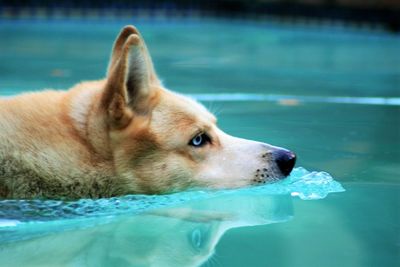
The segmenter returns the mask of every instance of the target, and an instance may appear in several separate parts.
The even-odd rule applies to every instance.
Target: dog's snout
[[[292,170],[295,164],[296,160],[296,156],[293,152],[286,150],[282,149],[282,150],[275,151],[275,159],[276,163],[279,168],[281,172],[284,176],[288,176]]]

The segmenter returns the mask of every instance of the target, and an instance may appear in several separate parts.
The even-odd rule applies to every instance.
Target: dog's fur
[[[140,33],[132,26],[126,26],[115,41],[106,79],[81,83],[67,91],[47,91],[23,94],[14,98],[0,100],[0,198],[75,198],[90,197],[95,198],[137,193],[167,193],[195,187],[232,188],[267,182],[284,176],[277,166],[274,152],[281,149],[266,144],[237,138],[227,135],[216,126],[216,118],[198,103],[188,98],[165,89],[157,77],[149,54]],[[193,138],[203,133],[204,145],[197,147],[190,143]]]

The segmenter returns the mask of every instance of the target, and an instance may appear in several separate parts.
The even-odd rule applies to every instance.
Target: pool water
[[[328,174],[323,172],[310,172],[301,167],[293,170],[288,178],[281,182],[260,186],[233,190],[199,191],[195,190],[160,196],[134,195],[95,200],[83,199],[76,201],[36,200],[1,200],[0,219],[1,248],[0,259],[4,266],[88,266],[199,266],[212,256],[220,238],[227,230],[249,226],[255,226],[286,222],[293,218],[292,197],[298,197],[303,200],[312,200],[323,199],[330,193],[344,192],[343,187]],[[47,257],[36,257],[41,254]]]
[[[252,23],[176,21],[161,23],[126,21],[99,22],[91,21],[26,21],[18,22],[0,21],[0,95],[7,96],[48,87],[65,89],[82,80],[98,79],[104,76],[112,43],[122,25],[135,23],[141,31],[148,45],[158,72],[167,87],[199,99],[217,115],[220,127],[231,134],[289,148],[298,154],[298,166],[329,173],[347,189],[309,202],[289,193],[272,194],[268,186],[264,195],[238,192],[228,195],[201,198],[177,203],[142,213],[132,212],[115,216],[111,213],[92,217],[49,218],[44,222],[19,223],[21,216],[2,215],[9,226],[0,231],[0,266],[136,266],[291,266],[397,266],[400,262],[400,55],[400,36],[381,33],[330,28],[323,29]],[[160,203],[157,199],[146,204]],[[2,203],[1,208],[10,207]]]

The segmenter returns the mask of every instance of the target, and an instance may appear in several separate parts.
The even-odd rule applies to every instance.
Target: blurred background
[[[227,233],[216,246],[216,260],[209,262],[204,266],[349,266],[399,266],[400,219],[400,0],[280,0],[127,1],[62,0],[56,1],[31,0],[0,1],[0,97],[49,88],[66,89],[83,80],[99,79],[104,77],[112,44],[122,26],[133,23],[142,33],[150,51],[157,71],[167,88],[189,95],[201,101],[218,116],[219,126],[230,134],[289,148],[298,154],[297,166],[328,172],[346,188],[347,192],[329,195],[325,200],[307,202],[292,198],[296,217],[290,222],[265,226],[236,229]]]
[[[160,0],[144,1],[126,0],[104,1],[87,0],[83,1],[71,0],[50,1],[46,0],[27,0],[7,1],[1,0],[0,5],[0,17],[5,18],[56,18],[83,17],[99,18],[110,17],[128,17],[133,15],[154,17],[210,17],[236,19],[276,19],[288,22],[297,22],[306,23],[314,21],[322,21],[329,24],[340,23],[347,23],[354,26],[367,27],[381,27],[388,31],[398,32],[400,28],[400,1],[396,0],[254,0],[250,1],[242,0],[196,0]]]

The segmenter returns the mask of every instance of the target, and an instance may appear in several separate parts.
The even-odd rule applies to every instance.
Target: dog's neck
[[[49,91],[43,94],[25,94],[9,100],[1,100],[0,107],[0,197],[17,198],[23,197],[28,198],[41,197],[44,191],[46,197],[65,197],[69,198],[88,197],[107,197],[129,193],[129,188],[124,188],[127,181],[119,181],[112,164],[112,153],[109,153],[107,129],[102,118],[94,113],[96,108],[94,103],[101,94],[101,82],[93,82],[93,89],[75,88],[69,92]],[[36,129],[25,130],[27,122],[34,120],[36,124]],[[51,105],[39,106],[44,101],[51,102]],[[121,185],[116,187],[114,183]]]
[[[68,111],[71,121],[71,123],[79,137],[81,141],[91,153],[102,158],[97,160],[112,160],[111,148],[109,146],[109,141],[108,130],[105,117],[100,114],[99,107],[100,100],[105,82],[105,80],[87,82],[83,88],[79,84],[71,90],[70,96],[67,102],[69,103]]]

